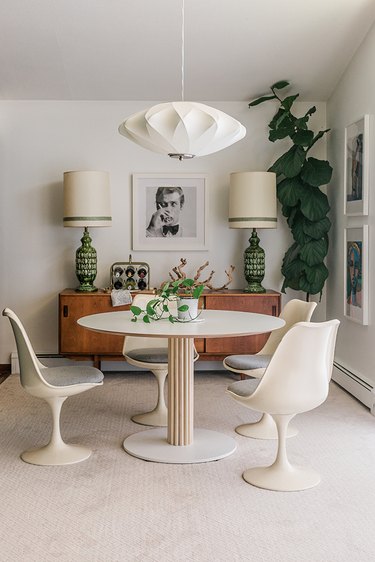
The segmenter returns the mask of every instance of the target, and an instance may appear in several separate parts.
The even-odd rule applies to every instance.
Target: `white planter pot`
[[[189,308],[185,311],[179,311],[178,309],[177,315],[178,319],[185,321],[193,320],[198,317],[198,307],[199,299],[195,299],[190,297],[179,297],[177,304],[179,309],[180,306],[187,305]]]

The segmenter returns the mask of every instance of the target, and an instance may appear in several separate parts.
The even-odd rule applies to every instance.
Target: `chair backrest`
[[[273,356],[257,388],[252,395],[252,404],[256,403],[261,406],[260,411],[276,414],[288,414],[304,412],[316,407],[324,401],[328,395],[329,383],[332,373],[334,354],[337,332],[340,323],[337,319],[320,323],[303,322],[295,324],[283,338]]]
[[[4,308],[2,315],[9,318],[13,331],[17,348],[20,371],[20,380],[23,387],[27,390],[34,388],[39,387],[43,384],[51,388],[51,386],[44,378],[41,373],[41,372],[45,367],[37,358],[27,334],[18,316],[9,308]]]
[[[283,327],[273,331],[270,335],[265,345],[258,353],[260,355],[273,355],[276,349],[284,336],[290,329],[293,325],[299,322],[309,322],[317,303],[313,302],[308,302],[297,299],[293,299],[286,303],[286,304],[281,312],[279,317],[285,320],[285,324]]]
[[[168,338],[152,338],[132,336],[126,336],[124,340],[123,351],[123,355],[125,355],[130,351],[134,349],[164,348],[168,347]],[[138,294],[133,297],[132,305],[145,309],[149,301],[155,298],[155,295],[145,294]],[[172,303],[170,307],[171,311],[177,313],[177,306]],[[176,310],[174,311],[174,305]]]

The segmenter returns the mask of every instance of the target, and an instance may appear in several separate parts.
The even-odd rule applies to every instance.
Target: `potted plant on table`
[[[141,317],[144,322],[149,323],[153,320],[167,319],[171,322],[186,322],[194,320],[199,316],[198,307],[199,299],[203,292],[204,288],[204,284],[197,284],[193,279],[185,278],[163,284],[156,296],[147,303],[146,309],[142,309],[137,306],[131,306],[129,310],[133,313],[132,321],[135,322]],[[177,316],[172,310],[177,307]]]

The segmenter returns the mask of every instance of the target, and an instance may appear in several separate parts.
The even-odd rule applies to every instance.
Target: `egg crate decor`
[[[110,284],[112,289],[125,289],[131,291],[139,291],[148,290],[150,287],[149,279],[150,275],[150,268],[148,264],[144,262],[133,262],[130,255],[128,262],[115,262],[110,269]]]

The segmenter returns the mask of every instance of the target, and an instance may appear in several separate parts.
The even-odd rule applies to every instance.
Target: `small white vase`
[[[193,320],[198,317],[198,305],[199,299],[195,299],[191,297],[179,297],[177,302],[178,308],[186,304],[189,308],[185,311],[179,311],[178,309],[177,315],[178,319],[184,321],[189,321]]]

